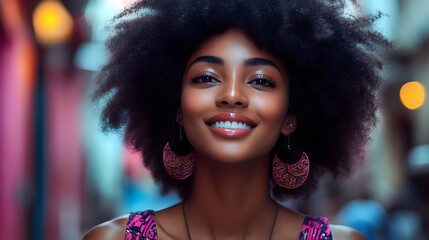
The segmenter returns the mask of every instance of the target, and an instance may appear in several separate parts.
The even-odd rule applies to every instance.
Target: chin
[[[259,158],[261,157],[256,157],[254,156],[259,156],[264,154],[248,154],[251,152],[246,149],[242,148],[238,151],[234,147],[233,149],[223,148],[224,149],[218,148],[220,149],[213,149],[209,150],[206,154],[199,154],[201,158],[205,159],[209,159],[220,163],[228,163],[233,164],[249,162],[253,161]]]

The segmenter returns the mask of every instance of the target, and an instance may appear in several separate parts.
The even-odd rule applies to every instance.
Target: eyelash
[[[253,83],[258,86],[263,87],[275,88],[276,84],[272,81],[268,79],[264,76],[263,75],[259,75],[247,83],[251,84]],[[217,79],[209,74],[205,73],[205,74],[200,75],[192,79],[191,82],[195,84],[211,84],[219,82]]]
[[[272,80],[267,79],[267,77],[262,75],[258,75],[258,76],[248,82],[249,83],[253,83],[254,81],[256,85],[259,86],[273,88],[277,87],[276,86],[275,82],[271,81]]]
[[[207,73],[200,75],[192,79],[191,82],[197,84],[201,84],[206,83],[210,84],[214,83],[219,82],[217,79],[209,74],[205,74]]]

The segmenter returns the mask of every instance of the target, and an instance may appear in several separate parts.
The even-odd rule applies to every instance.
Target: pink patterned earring
[[[179,156],[172,151],[168,142],[163,149],[163,160],[164,166],[168,174],[173,178],[181,180],[188,178],[193,172],[195,167],[195,154],[193,150],[188,154],[183,156]],[[182,126],[179,124],[180,142],[182,139]],[[179,123],[179,118],[182,117],[178,115],[176,121]]]
[[[193,173],[195,166],[195,155],[194,151],[193,151],[186,155],[182,156],[180,156],[174,153],[171,149],[169,143],[167,143],[164,148],[163,153],[163,160],[164,166],[168,174],[173,178],[182,180],[187,178]]]
[[[310,168],[310,162],[308,157],[306,153],[303,151],[301,157],[299,161],[293,164],[287,164],[283,162],[278,158],[277,154],[275,154],[273,162],[273,177],[276,183],[284,188],[289,189],[294,189],[300,187],[306,180],[308,176]],[[288,150],[290,150],[290,133],[288,139]],[[290,124],[290,127],[293,128],[293,124]]]

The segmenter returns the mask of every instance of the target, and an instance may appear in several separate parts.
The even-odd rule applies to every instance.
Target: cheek
[[[261,128],[259,132],[259,139],[263,139],[263,141],[259,140],[255,148],[259,150],[261,156],[265,154],[273,149],[278,139],[284,124],[285,118],[287,111],[288,105],[286,97],[280,95],[276,96],[272,96],[267,97],[255,98],[254,106],[257,110],[259,116],[263,124],[260,125]]]
[[[189,89],[184,88],[182,92],[181,102],[181,106],[183,115],[183,121],[184,125],[187,123],[194,122],[200,119],[200,117],[208,106],[212,105],[212,100],[209,94],[205,93],[205,91]]]
[[[263,96],[255,97],[253,102],[253,106],[257,109],[260,116],[262,120],[268,122],[277,128],[281,128],[286,115],[288,105],[287,98],[283,95],[277,94],[275,95]]]
[[[214,106],[213,101],[213,94],[210,94],[210,91],[203,91],[200,89],[190,89],[185,87],[182,91],[181,103],[181,107],[183,116],[183,124],[186,136],[191,145],[196,149],[205,149],[204,146],[208,146],[205,141],[206,139],[202,137],[204,132],[209,130],[208,129],[202,119],[204,113],[205,113]]]

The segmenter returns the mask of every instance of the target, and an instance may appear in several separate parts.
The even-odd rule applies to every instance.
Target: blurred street
[[[96,72],[108,57],[103,44],[110,34],[105,27],[111,18],[135,1],[127,0],[0,0],[0,239],[69,240],[81,239],[90,228],[102,222],[132,211],[164,208],[181,201],[173,194],[163,196],[147,170],[142,166],[141,155],[125,147],[122,142],[121,132],[102,133],[99,120],[102,102],[95,104],[91,99]],[[282,204],[305,214],[328,217],[332,224],[343,224],[358,229],[371,240],[418,240],[429,239],[429,105],[427,97],[429,86],[429,0],[360,0],[361,9],[349,9],[351,14],[383,14],[373,27],[394,42],[395,50],[382,72],[386,79],[380,94],[382,107],[378,113],[380,120],[378,126],[372,133],[372,141],[365,147],[364,162],[357,164],[350,178],[346,179],[322,181],[318,191],[310,198],[289,200]]]

